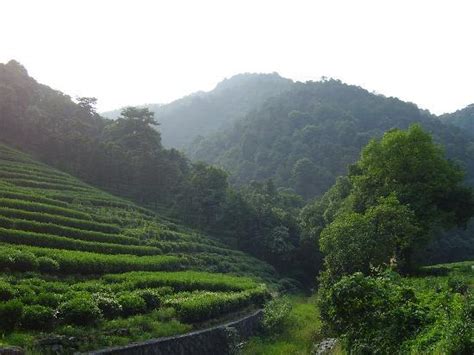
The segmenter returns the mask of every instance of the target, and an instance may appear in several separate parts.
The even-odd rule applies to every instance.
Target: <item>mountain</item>
[[[440,115],[440,119],[447,124],[451,124],[472,135],[474,135],[474,104],[472,104],[462,109],[449,114]]]
[[[152,113],[146,108],[128,107],[117,120],[105,119],[95,112],[93,98],[79,98],[74,101],[68,96],[36,82],[19,63],[12,61],[0,67],[0,92],[0,141],[32,155],[35,159],[75,176],[92,185],[115,195],[123,197],[173,218],[190,227],[195,228],[217,237],[221,241],[269,263],[285,276],[313,282],[315,266],[313,262],[302,263],[299,256],[306,249],[300,241],[295,209],[301,205],[301,199],[293,194],[277,191],[272,184],[254,185],[243,191],[237,191],[228,184],[227,174],[220,169],[201,163],[193,163],[177,150],[164,148],[161,142],[161,134]],[[286,268],[290,260],[299,265],[293,268]],[[220,89],[225,91],[232,83],[221,84]]]
[[[276,274],[270,266],[241,252],[229,248],[213,239],[165,219],[152,212],[92,187],[67,174],[35,161],[32,157],[0,144],[0,330],[4,335],[0,344],[24,346],[29,352],[48,353],[47,342],[37,342],[39,337],[45,338],[55,333],[55,343],[65,352],[82,351],[144,339],[184,332],[202,322],[220,317],[259,304],[268,292],[263,282],[275,282]],[[68,341],[73,333],[74,341]],[[14,331],[16,336],[8,337]]]
[[[407,128],[410,124],[417,122],[434,135],[436,141],[445,145],[448,157],[459,161],[467,170],[467,180],[474,182],[474,157],[473,142],[470,137],[457,128],[444,124],[441,120],[411,103],[404,102],[398,99],[374,94],[356,86],[348,85],[336,80],[325,80],[317,82],[296,83],[285,93],[269,99],[242,119],[237,120],[233,125],[193,144],[189,151],[190,158],[200,160],[223,167],[230,173],[231,181],[238,185],[244,185],[254,180],[259,181],[272,179],[277,187],[290,188],[307,199],[322,195],[335,181],[335,177],[346,174],[349,165],[356,161],[362,148],[371,138],[381,136],[383,132],[395,128]]]
[[[160,124],[159,128],[161,132],[164,146],[185,150],[196,139],[227,127],[239,118],[245,115],[270,97],[280,94],[288,90],[294,84],[291,80],[283,78],[276,73],[268,74],[253,74],[247,73],[234,76],[219,83],[211,92],[198,92],[164,105],[154,104],[142,105],[154,112]],[[101,113],[103,116],[114,119],[119,116],[120,110]]]

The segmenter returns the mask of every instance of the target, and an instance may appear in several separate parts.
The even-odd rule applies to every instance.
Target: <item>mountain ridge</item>
[[[293,84],[292,80],[284,78],[276,73],[241,73],[225,79],[220,82],[210,91],[198,91],[190,94],[166,104],[145,104],[139,106],[148,108],[154,112],[159,123],[164,145],[186,151],[188,146],[198,137],[206,135],[230,124],[247,113],[267,99],[286,90]],[[107,118],[116,119],[120,114],[120,109],[101,113]],[[182,127],[187,127],[184,133]]]

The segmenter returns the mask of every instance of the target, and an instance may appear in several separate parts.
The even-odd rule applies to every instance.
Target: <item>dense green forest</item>
[[[437,117],[419,109],[416,105],[393,98],[389,98],[371,93],[359,87],[348,85],[336,80],[325,80],[318,82],[296,83],[288,92],[269,99],[265,103],[229,128],[205,139],[195,142],[190,154],[191,159],[205,161],[225,168],[231,175],[231,181],[239,186],[254,180],[261,181],[271,178],[277,186],[291,188],[306,199],[321,195],[335,182],[335,178],[346,173],[347,166],[355,162],[362,147],[373,137],[379,137],[386,131],[393,128],[407,128],[411,123],[418,122],[434,136],[436,141],[444,145],[449,158],[459,160],[467,170],[467,181],[474,181],[474,154],[472,138],[460,130],[443,124]]]
[[[164,146],[180,149],[186,151],[194,140],[200,139],[229,126],[234,122],[262,104],[265,100],[288,90],[294,84],[291,80],[283,78],[276,74],[251,74],[247,73],[234,76],[221,82],[211,92],[197,92],[167,104],[153,104],[143,105],[155,114],[160,123],[160,130],[162,134]],[[120,110],[101,113],[105,117],[115,119],[119,116]]]

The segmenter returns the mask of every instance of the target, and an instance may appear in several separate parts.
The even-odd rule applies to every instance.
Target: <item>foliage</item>
[[[97,293],[93,296],[95,301],[103,316],[107,319],[112,319],[122,314],[123,308],[120,302],[113,295],[104,293]]]
[[[148,109],[125,108],[117,121],[106,120],[96,113],[94,106],[97,100],[93,98],[79,98],[77,103],[64,94],[37,83],[18,62],[12,61],[4,65],[0,65],[0,80],[2,84],[2,93],[0,103],[0,114],[3,119],[0,131],[0,140],[30,152],[38,158],[76,175],[91,183],[139,201],[169,203],[174,191],[178,189],[187,170],[187,162],[181,154],[174,150],[167,150],[162,147],[159,133],[153,126],[156,122]],[[23,186],[46,188],[50,187],[61,188],[61,186],[51,182],[32,181],[24,180]],[[62,188],[72,190],[72,185]]]
[[[395,262],[401,263],[403,259],[398,256],[404,254],[406,248],[410,246],[410,239],[416,237],[420,230],[418,226],[413,212],[405,205],[400,204],[393,194],[386,198],[381,198],[376,206],[372,207],[364,214],[353,212],[340,215],[322,231],[320,239],[321,250],[326,254],[325,265],[330,275],[334,277],[338,277],[360,271],[368,275],[372,266],[388,265]]]
[[[464,225],[474,212],[474,202],[471,189],[462,185],[462,169],[445,159],[440,148],[432,142],[431,137],[415,124],[406,131],[394,130],[388,132],[379,140],[373,140],[363,149],[360,160],[352,166],[346,183],[341,180],[325,196],[321,201],[314,204],[303,211],[303,220],[306,233],[314,240],[319,241],[322,251],[326,253],[326,266],[331,277],[336,278],[359,271],[368,274],[371,266],[391,265],[404,272],[413,271],[416,252],[426,245],[439,228],[447,228],[457,225]]]
[[[13,330],[16,325],[18,325],[23,313],[23,306],[22,302],[16,299],[5,302],[0,302],[0,331],[7,332]]]
[[[259,278],[275,283],[275,272],[270,266],[205,235],[167,220],[151,211],[100,191],[69,176],[37,162],[21,153],[0,144],[0,168],[6,167],[7,174],[0,173],[0,238],[3,242],[0,248],[0,327],[4,334],[3,343],[24,346],[28,351],[41,353],[46,351],[36,341],[40,333],[60,335],[59,339],[75,339],[62,345],[66,351],[92,350],[96,347],[126,344],[134,339],[171,334],[189,330],[190,326],[178,321],[199,322],[226,316],[230,312],[239,311],[262,304],[269,294]],[[191,298],[181,299],[183,292],[195,292]],[[218,271],[236,273],[232,276],[218,273]],[[131,138],[125,144],[139,144]],[[198,295],[211,293],[210,299]],[[169,308],[172,303],[177,309]]]
[[[472,276],[468,273],[464,274],[452,264],[447,270],[453,275],[436,277],[428,276],[416,278],[402,278],[393,273],[387,272],[371,276],[365,276],[361,273],[345,276],[333,285],[325,283],[319,292],[319,302],[322,318],[333,333],[343,339],[347,350],[356,353],[391,353],[395,354],[416,353],[436,353],[459,354],[470,353],[474,345],[474,320],[472,316]],[[452,282],[456,279],[471,285],[464,295],[452,290]]]
[[[321,299],[320,303],[321,315],[326,324],[330,326],[332,330],[344,340],[349,348],[356,353],[377,353],[381,352],[395,353],[399,348],[399,344],[414,336],[428,320],[427,311],[419,305],[413,290],[396,284],[393,279],[381,277],[377,278],[366,277],[360,272],[349,276],[345,276],[328,289],[323,289],[320,295]]]
[[[56,319],[55,314],[55,310],[51,308],[45,306],[39,305],[33,305],[24,307],[23,316],[21,322],[22,327],[29,329],[40,330],[44,331],[48,330],[52,328]]]
[[[6,282],[2,280],[1,282],[0,280],[0,302],[3,301],[8,301],[14,298],[15,292],[13,288]]]
[[[124,316],[129,316],[141,313],[145,313],[147,305],[144,299],[139,295],[135,293],[130,292],[124,293],[118,297],[118,301],[121,306],[122,310]]]
[[[347,173],[347,166],[355,162],[359,155],[361,148],[373,138],[379,137],[386,131],[393,128],[407,129],[411,123],[419,123],[436,137],[436,141],[445,145],[448,157],[461,161],[468,173],[468,178],[471,182],[474,174],[472,138],[459,130],[444,124],[435,116],[420,109],[413,104],[375,94],[356,86],[347,85],[337,80],[325,80],[317,82],[296,83],[285,92],[268,100],[229,127],[224,128],[215,133],[197,141],[189,151],[191,159],[215,164],[224,168],[230,173],[232,183],[243,186],[254,180],[261,181],[272,179],[278,187],[289,187],[301,194],[306,199],[322,195],[335,181],[336,177]]]
[[[308,297],[302,296],[291,295],[287,297],[291,306],[287,321],[283,325],[279,333],[266,333],[250,338],[248,342],[244,345],[243,353],[251,355],[278,354],[288,354],[305,355],[311,353],[312,348],[315,343],[323,339],[323,331],[319,317],[315,296]]]
[[[281,297],[283,298],[279,298],[271,300],[265,305],[263,313],[263,319],[262,324],[265,330],[269,334],[278,334],[286,325],[289,320],[288,318],[291,311],[292,306],[290,302],[287,298]]]
[[[59,317],[68,323],[78,325],[84,326],[88,325],[92,325],[98,322],[102,317],[101,311],[94,300],[88,295],[79,295],[66,301],[59,306]]]
[[[51,258],[47,257],[39,257],[37,258],[38,264],[38,269],[40,272],[47,273],[53,273],[58,272],[60,268],[59,263],[55,260]]]

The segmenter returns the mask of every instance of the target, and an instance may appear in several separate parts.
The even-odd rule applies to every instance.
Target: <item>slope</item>
[[[336,79],[317,82],[297,83],[292,86],[291,90],[279,96],[268,99],[265,103],[229,128],[221,131],[208,138],[195,143],[189,154],[192,159],[201,160],[221,166],[230,172],[232,181],[239,186],[255,180],[273,179],[277,186],[291,188],[307,199],[322,195],[334,182],[336,177],[345,174],[347,167],[357,159],[361,148],[373,137],[377,137],[390,128],[404,128],[417,121],[446,147],[448,156],[461,162],[468,172],[468,179],[472,182],[474,175],[474,155],[471,138],[455,127],[444,125],[437,117],[419,109],[416,105],[396,99],[373,94],[359,87],[344,84]]]
[[[234,76],[219,83],[214,90],[207,92],[198,92],[164,105],[153,104],[143,105],[154,112],[160,124],[160,129],[162,133],[163,143],[166,147],[171,147],[186,150],[195,139],[199,139],[228,126],[237,119],[242,117],[270,97],[275,96],[288,90],[294,82],[281,77],[277,73],[267,74],[253,74],[247,73]],[[117,118],[121,110],[116,110],[102,113],[103,116],[110,118]]]
[[[441,115],[440,118],[444,123],[452,125],[458,127],[469,134],[474,135],[474,104],[472,104],[460,110],[456,111],[452,113]]]
[[[0,144],[0,330],[4,335],[0,343],[23,346],[39,352],[47,351],[48,341],[41,341],[45,337],[66,352],[124,343],[153,336],[168,335],[185,331],[203,322],[260,304],[268,293],[264,282],[275,282],[275,273],[271,267],[238,251],[232,250],[214,240],[166,220],[145,209],[96,189],[66,174],[34,161],[31,157]]]

